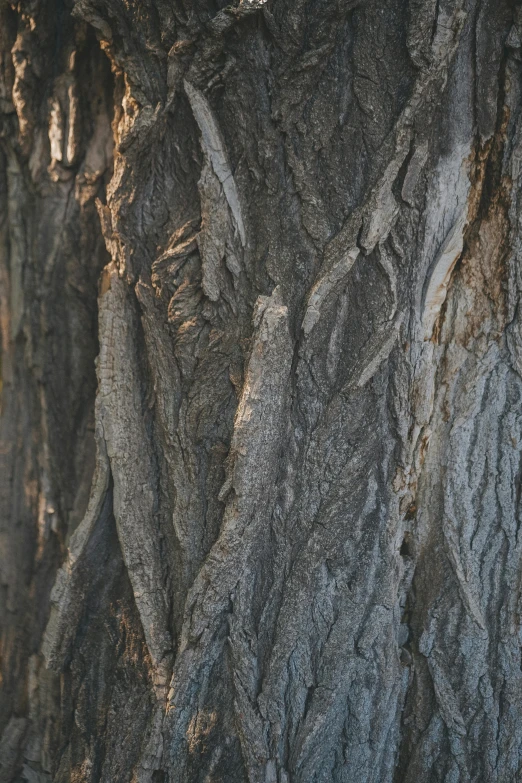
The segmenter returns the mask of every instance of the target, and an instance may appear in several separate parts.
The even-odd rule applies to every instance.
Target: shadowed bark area
[[[522,773],[521,547],[522,353],[520,200],[522,11],[512,0],[245,0],[227,5],[219,0],[3,0],[0,7],[0,318],[1,331],[0,510],[0,783],[439,783],[517,783]]]

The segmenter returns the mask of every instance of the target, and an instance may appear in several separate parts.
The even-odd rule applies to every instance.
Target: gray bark
[[[0,430],[0,783],[218,783],[510,783],[522,780],[521,538],[522,414],[522,206],[519,202],[522,152],[522,8],[513,0],[246,0],[226,6],[221,0],[4,0],[0,6],[0,300],[2,400]]]

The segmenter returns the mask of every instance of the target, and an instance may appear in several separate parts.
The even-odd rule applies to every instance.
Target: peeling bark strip
[[[186,79],[184,83],[186,93],[189,98],[193,112],[201,132],[202,138],[204,155],[208,158],[214,172],[222,187],[243,245],[246,240],[238,193],[227,158],[224,142],[209,105],[202,93],[195,89]]]
[[[227,476],[219,497],[227,501],[220,533],[188,595],[182,632],[169,695],[170,743],[173,767],[188,776],[190,768],[190,724],[213,698],[210,689],[212,667],[223,653],[223,628],[230,613],[232,626],[229,641],[234,662],[232,683],[235,694],[235,710],[245,762],[251,779],[259,778],[258,766],[269,759],[263,750],[262,721],[255,703],[257,692],[255,679],[249,682],[257,667],[254,636],[246,647],[243,635],[248,633],[255,598],[251,585],[255,579],[256,549],[265,550],[270,533],[270,520],[275,500],[274,491],[278,470],[278,455],[284,433],[292,349],[287,322],[287,312],[277,288],[271,297],[259,297],[254,313],[254,336],[242,393],[237,410],[228,461]]]
[[[358,0],[309,3],[302,0],[244,0],[230,3],[90,0],[25,0],[0,4],[0,783],[419,783],[518,783],[522,779],[521,520],[522,434],[522,204],[522,11],[510,0]]]
[[[160,532],[155,518],[154,475],[153,457],[144,420],[142,392],[140,384],[136,339],[136,315],[131,303],[127,285],[120,280],[115,269],[110,267],[102,273],[109,280],[102,282],[99,317],[100,353],[98,359],[98,382],[99,416],[114,484],[114,516],[123,557],[130,579],[148,647],[160,684],[165,684],[172,653],[172,641],[168,627],[169,605],[167,568],[162,559]]]

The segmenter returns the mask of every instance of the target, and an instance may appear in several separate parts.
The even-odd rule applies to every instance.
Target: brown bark
[[[0,782],[355,783],[518,781],[522,774],[521,560],[520,519],[522,352],[519,198],[522,18],[518,3],[507,0],[247,0],[229,5],[207,0],[24,0],[0,5],[0,313],[2,329],[0,455]]]

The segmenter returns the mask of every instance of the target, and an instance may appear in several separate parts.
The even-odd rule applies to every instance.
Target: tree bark
[[[519,196],[522,158],[522,9],[516,0],[244,0],[227,5],[220,0],[2,0],[0,7],[0,305],[2,390],[0,428],[0,783],[362,783],[515,783],[522,779],[521,557],[522,405],[522,207]]]

